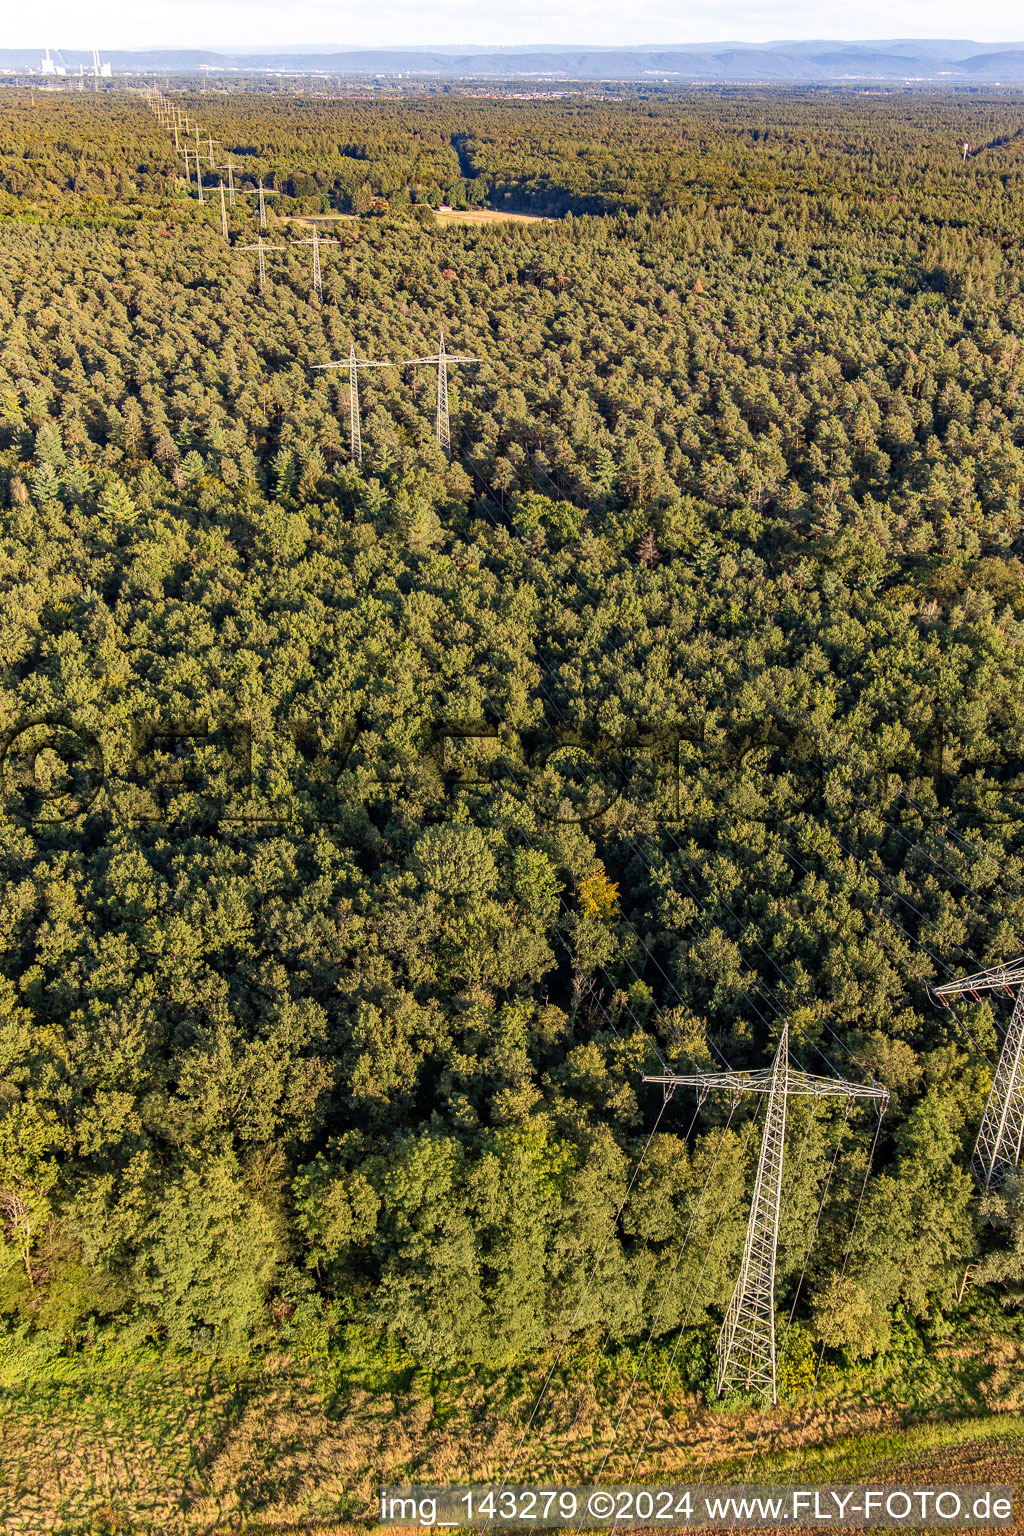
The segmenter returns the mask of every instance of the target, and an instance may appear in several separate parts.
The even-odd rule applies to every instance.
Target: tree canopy
[[[311,1306],[388,1335],[423,1360],[510,1362],[571,1332],[622,1339],[720,1318],[737,1270],[758,1135],[753,1105],[663,1106],[639,1077],[659,1063],[762,1067],[785,1013],[802,1066],[884,1083],[893,1102],[876,1142],[872,1109],[794,1108],[778,1288],[821,1337],[854,1353],[882,1347],[892,1318],[951,1307],[968,1263],[1006,1300],[1020,1290],[1020,1191],[978,1202],[967,1167],[1000,1041],[998,999],[937,1010],[927,986],[1019,953],[1024,912],[1022,722],[1024,386],[1020,107],[997,96],[731,91],[566,102],[187,91],[173,98],[231,158],[236,188],[270,188],[266,291],[256,285],[254,199],[200,208],[172,139],[139,95],[8,92],[0,158],[0,726],[4,748],[0,802],[0,1313],[71,1341],[132,1318],[179,1348],[240,1348]],[[434,442],[432,375],[399,367],[362,374],[364,462],[350,462],[347,377],[311,365],[358,354],[395,363],[433,351],[439,334],[482,364],[451,375],[452,459]],[[560,215],[542,223],[433,223],[412,213],[413,202]],[[318,299],[290,216],[334,212]]]

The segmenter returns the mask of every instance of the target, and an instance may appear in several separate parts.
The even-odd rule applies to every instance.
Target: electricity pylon
[[[934,995],[942,1000],[969,992],[977,1001],[982,992],[1002,990],[1016,999],[982,1119],[972,1158],[972,1168],[983,1189],[992,1189],[1008,1172],[1019,1166],[1024,1138],[1024,960],[1023,956],[1006,965],[985,970],[934,989]]]
[[[219,184],[221,223],[223,237],[228,243],[229,237],[225,197],[225,190],[223,180],[221,180]]]
[[[314,222],[312,236],[307,238],[294,241],[293,244],[310,244],[312,248],[312,284],[318,298],[322,303],[323,296],[320,257],[320,243],[335,243],[332,237],[320,237],[317,226]]]
[[[443,331],[440,335],[438,353],[432,356],[405,360],[402,366],[437,365],[436,440],[446,454],[450,456],[451,448],[448,391],[448,365],[476,364],[484,360],[479,358],[448,353],[445,347]]]
[[[248,188],[240,189],[244,195],[258,195],[259,224],[262,229],[267,229],[267,222],[265,200],[265,189],[262,180],[261,180],[257,189]]]
[[[287,248],[280,245],[268,245],[260,235],[254,244],[238,246],[237,249],[245,251],[252,250],[258,250],[258,273],[259,291],[261,295],[265,293],[266,277],[264,251],[268,249],[281,250]]]
[[[753,1092],[767,1095],[766,1118],[740,1271],[718,1339],[717,1396],[732,1388],[760,1391],[777,1404],[777,1383],[774,1290],[782,1191],[782,1176],[787,1106],[790,1095],[824,1098],[867,1098],[888,1102],[889,1092],[876,1084],[862,1086],[844,1079],[818,1077],[790,1067],[788,1052],[788,1024],[784,1024],[771,1068],[748,1072],[698,1073],[691,1077],[671,1073],[643,1077],[645,1082],[662,1083],[666,1098],[680,1085],[696,1086],[701,1099],[713,1088],[724,1088],[733,1093]]]
[[[324,370],[348,368],[349,375],[351,460],[358,465],[362,463],[362,453],[360,411],[358,388],[358,369],[363,368],[395,367],[392,363],[364,360],[358,360],[353,341],[350,345],[350,353],[347,359],[340,360],[312,366],[316,370]]]

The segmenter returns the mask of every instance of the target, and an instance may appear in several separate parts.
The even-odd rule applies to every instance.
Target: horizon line
[[[855,46],[914,44],[997,47],[1003,48],[1024,47],[1024,37],[999,39],[910,36],[905,35],[852,37],[814,35],[784,37],[761,41],[738,38],[727,38],[704,41],[660,41],[604,43],[535,41],[527,43],[494,43],[476,42],[454,43],[391,42],[383,43],[268,43],[257,45],[170,42],[138,44],[100,43],[100,52],[194,52],[231,53],[237,56],[256,57],[265,54],[397,52],[408,51],[442,53],[553,51],[569,50],[590,52],[695,50],[729,48],[770,49],[796,44],[803,46],[814,44]],[[93,44],[56,45],[49,43],[0,46],[0,53],[49,52],[93,52]]]

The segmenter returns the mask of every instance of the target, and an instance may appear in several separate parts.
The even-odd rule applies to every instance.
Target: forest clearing
[[[541,222],[542,216],[533,214],[517,213],[491,209],[480,209],[460,210],[441,207],[434,211],[439,225],[454,224],[478,225],[506,222],[532,223]]]
[[[507,222],[531,223],[542,222],[542,216],[538,215],[507,212],[493,209],[456,209],[440,207],[431,210],[438,225],[483,225]],[[358,216],[350,213],[334,212],[312,216],[292,215],[290,222],[307,227],[317,224],[323,225],[342,220],[347,220]]]

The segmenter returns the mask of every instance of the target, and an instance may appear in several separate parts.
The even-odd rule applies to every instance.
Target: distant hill
[[[415,77],[453,79],[505,79],[524,78],[593,81],[793,82],[916,81],[1024,84],[1024,43],[980,44],[965,40],[888,39],[859,42],[806,40],[751,44],[733,41],[717,44],[603,48],[544,47],[495,49],[484,52],[469,48],[389,48],[337,51],[284,49],[233,53],[197,49],[102,52],[116,73],[281,72],[363,77]],[[0,49],[0,72],[39,71],[42,49]],[[54,60],[76,74],[80,66],[91,71],[92,55],[76,50],[51,50]]]

